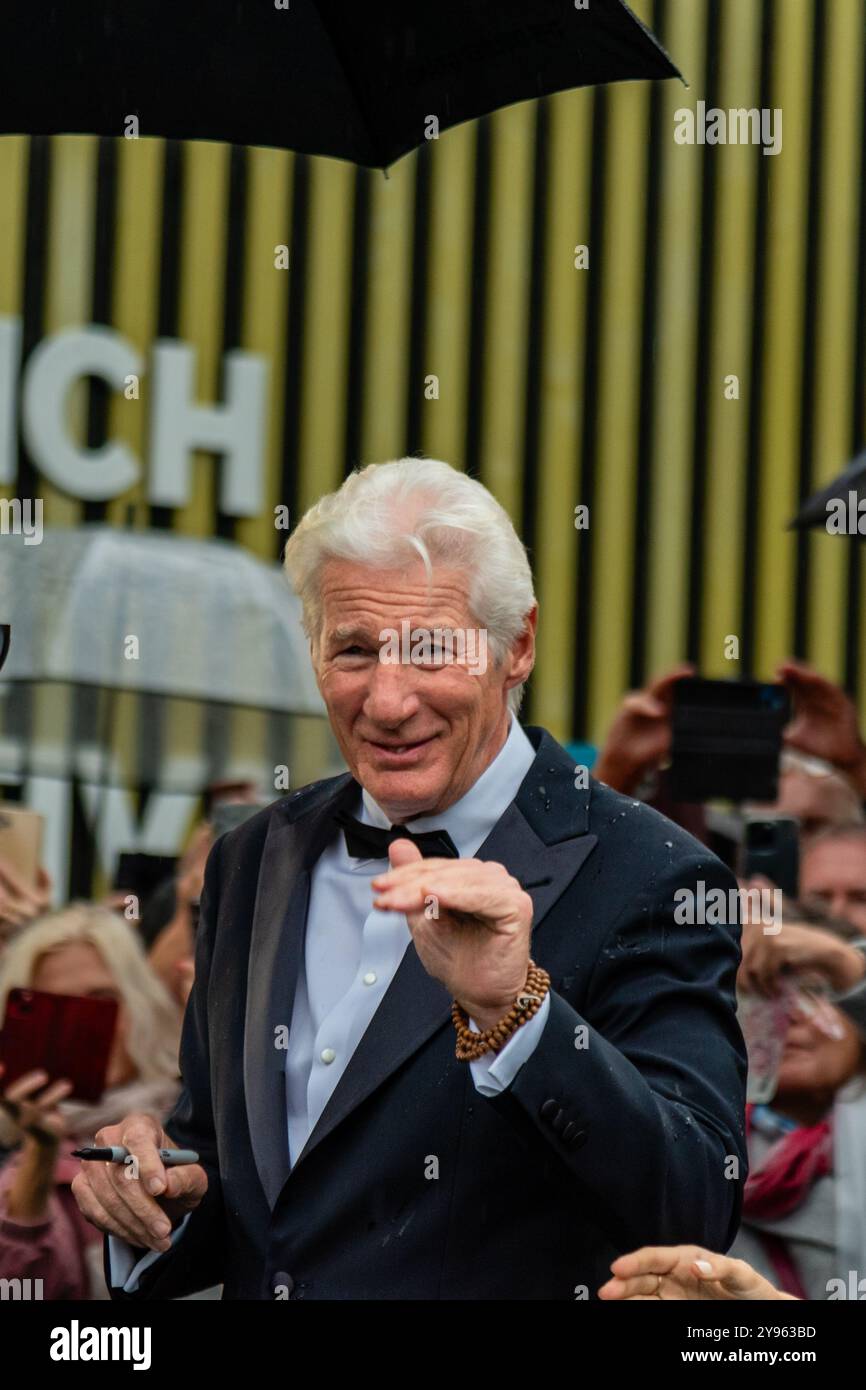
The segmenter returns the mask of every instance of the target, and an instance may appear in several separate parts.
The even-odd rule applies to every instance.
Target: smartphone
[[[0,1035],[0,1060],[5,1065],[0,1084],[3,1089],[29,1071],[42,1068],[52,1080],[67,1078],[74,1084],[69,1098],[95,1102],[103,1094],[109,1057],[116,1027],[118,1004],[114,999],[79,997],[14,987],[9,993]]]
[[[156,889],[167,880],[175,876],[179,860],[177,856],[124,851],[119,854],[113,881],[113,888],[118,891],[123,891],[137,895],[141,904],[146,904]]]
[[[43,816],[35,811],[10,803],[0,803],[0,858],[8,862],[29,887],[36,887],[41,856],[44,822]]]
[[[668,776],[672,796],[679,801],[698,802],[715,799],[774,801],[777,795],[782,733],[791,716],[791,701],[784,685],[750,680],[727,680],[687,677],[675,682],[673,693],[671,765]]]
[[[746,818],[742,865],[743,876],[761,875],[767,878],[792,899],[798,896],[799,863],[799,821],[792,817],[754,817]]]

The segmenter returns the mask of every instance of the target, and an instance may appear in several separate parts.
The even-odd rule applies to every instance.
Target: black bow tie
[[[440,829],[424,832],[412,832],[402,825],[396,824],[387,829],[365,824],[343,811],[337,811],[333,819],[343,828],[348,854],[357,859],[388,859],[388,846],[396,839],[407,838],[417,845],[423,857],[440,857],[459,858],[459,852],[447,831]]]

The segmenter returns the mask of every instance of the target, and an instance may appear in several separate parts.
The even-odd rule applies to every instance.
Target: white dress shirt
[[[412,937],[404,914],[372,908],[371,878],[387,870],[387,858],[361,860],[349,856],[342,830],[335,825],[335,833],[313,867],[303,956],[297,981],[286,1059],[287,1141],[290,1165],[296,1161],[388,988]],[[412,832],[446,829],[463,859],[474,856],[512,801],[535,758],[535,749],[514,717],[502,749],[464,796],[443,812],[405,821]],[[499,1054],[490,1052],[469,1064],[475,1089],[489,1097],[508,1087],[537,1044],[549,1013],[548,995],[536,1015],[516,1032]],[[112,1282],[134,1292],[140,1275],[160,1254],[152,1251],[135,1263],[136,1250],[117,1238],[109,1236]],[[388,829],[392,823],[365,789],[354,812],[362,822]],[[182,1235],[188,1216],[173,1234],[173,1243]]]

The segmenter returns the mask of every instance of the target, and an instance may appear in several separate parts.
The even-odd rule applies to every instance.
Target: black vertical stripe
[[[750,377],[745,405],[747,412],[746,452],[741,524],[743,539],[741,612],[739,630],[740,642],[741,676],[752,677],[755,669],[756,597],[758,562],[758,523],[762,461],[760,456],[764,369],[768,213],[771,159],[764,157],[760,146],[753,148],[753,157],[757,163],[757,192],[755,212],[754,247],[750,301],[751,307]],[[772,58],[778,30],[776,0],[762,0],[760,60],[760,110],[773,109]]]
[[[581,489],[573,501],[589,508],[589,528],[575,531],[577,550],[577,599],[575,610],[574,673],[573,688],[573,736],[579,739],[587,737],[589,678],[590,626],[593,610],[591,587],[594,543],[593,521],[596,470],[598,465],[599,428],[598,411],[600,372],[600,353],[605,255],[605,223],[604,182],[608,151],[608,94],[603,86],[593,92],[593,111],[590,128],[586,133],[592,148],[590,181],[589,262],[585,329],[585,358],[582,390],[583,416],[576,477]]]
[[[52,165],[52,151],[51,136],[34,136],[29,140],[27,173],[26,222],[21,265],[22,301],[22,326],[21,357],[22,368],[43,335],[47,273],[49,196]],[[36,496],[36,469],[20,432],[16,494],[23,502]]]
[[[246,286],[245,265],[248,170],[247,151],[245,146],[231,145],[230,158],[224,274],[222,349],[219,371],[219,401],[226,402],[225,353],[240,347],[242,338],[243,306]],[[226,461],[221,455],[216,461],[215,535],[230,540],[235,536],[236,518],[221,509],[219,500]]]
[[[711,380],[712,365],[710,347],[712,342],[714,313],[713,272],[716,237],[717,171],[716,147],[705,145],[701,162],[701,214],[696,349],[698,355],[692,424],[692,523],[690,528],[687,579],[689,590],[686,647],[687,659],[697,663],[701,653],[701,624],[704,589],[704,561],[706,537],[707,449],[710,391],[721,386]],[[703,92],[708,108],[717,105],[720,22],[720,0],[709,0]]]
[[[218,373],[218,398],[223,404],[227,397],[225,354],[240,347],[242,342],[243,307],[246,285],[245,261],[248,176],[248,154],[245,146],[232,145],[230,149],[223,284],[223,317],[221,351]],[[207,783],[212,781],[228,760],[230,750],[232,709],[223,704],[205,703],[202,714],[202,742],[208,761]],[[237,518],[221,509],[220,501],[226,459],[220,455],[215,460],[215,510],[213,534],[228,541],[235,540]],[[214,631],[210,639],[219,641],[219,634]],[[210,614],[211,625],[215,626],[214,615]]]
[[[347,476],[357,465],[371,461],[361,459],[361,448],[366,356],[365,352],[368,294],[370,183],[373,177],[383,178],[382,172],[358,167],[354,172],[355,185],[354,194],[353,230],[347,370],[348,376],[345,384],[346,412],[344,439],[343,476]]]
[[[310,226],[310,159],[305,155],[294,154],[292,160],[289,253],[289,291],[286,303],[283,396],[284,401],[279,502],[289,508],[290,529],[301,519],[297,514],[300,494],[298,461],[299,457],[303,373],[305,368],[305,320],[307,297],[307,275]],[[282,755],[275,761],[287,763],[291,771],[298,741],[303,737],[303,726],[292,720],[288,728],[289,737]],[[275,528],[276,545],[280,561],[288,533]]]
[[[28,148],[27,187],[21,269],[22,296],[21,361],[23,369],[44,331],[49,202],[52,161],[51,137],[35,136],[30,139]],[[32,687],[31,683],[12,683],[4,712],[7,736],[19,743],[22,751],[21,776],[26,779],[30,776],[33,721]],[[17,465],[16,495],[24,505],[28,500],[34,502],[40,490],[36,468],[23,440],[23,432],[19,431],[19,445]],[[15,641],[14,626],[11,640]]]
[[[174,338],[178,337],[180,308],[181,234],[184,211],[185,150],[181,141],[170,140],[165,143],[162,185],[162,215],[160,241],[161,250],[158,293],[157,329],[159,338]],[[137,733],[137,761],[139,769],[161,762],[165,739],[164,732],[166,706],[161,697],[143,693],[136,699]],[[152,505],[148,509],[150,527],[171,530],[174,522],[174,511],[171,507]],[[137,771],[135,780],[142,780]]]
[[[168,140],[165,145],[162,187],[162,219],[160,235],[161,250],[158,295],[157,330],[158,338],[175,338],[179,335],[181,234],[184,205],[184,147],[181,141]],[[168,507],[151,505],[149,509],[149,525],[155,528],[171,529],[173,522],[173,510]]]
[[[98,144],[91,301],[91,322],[111,326],[112,318],[117,222],[117,146],[115,137],[101,137]],[[114,697],[89,686],[76,685],[72,691],[67,764],[73,772],[75,745],[92,742],[99,743],[107,709],[114,709]],[[86,828],[78,781],[73,783],[73,818],[69,892],[73,895],[90,894],[95,864],[95,844]],[[89,381],[87,412],[86,441],[89,448],[98,449],[106,440],[110,391],[102,378],[92,377]],[[84,501],[83,520],[88,523],[105,523],[107,504],[103,501]],[[102,762],[103,771],[107,776],[107,762]]]
[[[428,307],[428,294],[436,291],[428,285],[429,265],[429,229],[431,210],[431,153],[430,142],[424,141],[415,154],[415,182],[409,346],[409,366],[407,388],[406,434],[405,453],[409,455],[420,453],[422,437],[422,413],[426,403],[424,393],[424,378],[430,368],[426,362]]]
[[[111,326],[115,263],[115,248],[117,228],[117,146],[115,137],[100,137],[98,144],[91,306],[91,322]],[[101,377],[91,377],[89,383],[86,440],[89,448],[98,449],[106,440],[110,391],[107,383]],[[84,522],[104,522],[107,504],[103,501],[85,501],[83,507]]]
[[[67,889],[70,899],[93,897],[97,852],[96,836],[91,827],[90,816],[85,807],[82,781],[75,775],[70,785],[69,874]]]
[[[644,271],[641,317],[640,367],[637,437],[635,441],[634,508],[632,516],[634,553],[631,604],[632,610],[629,663],[629,683],[631,687],[643,686],[646,676],[648,573],[652,527],[652,447],[655,422],[655,341],[660,288],[658,247],[662,239],[660,171],[665,140],[670,138],[664,122],[664,99],[667,91],[661,82],[652,82],[649,93],[648,154],[644,167],[645,192]],[[657,0],[653,15],[653,27],[663,44],[667,5],[666,0]]]
[[[854,292],[854,312],[853,323],[854,341],[850,428],[850,453],[855,455],[862,451],[866,442],[866,99],[862,105],[860,139],[859,195],[856,243],[858,254]],[[864,541],[858,539],[848,541],[846,588],[844,672],[845,687],[851,695],[857,697],[863,672],[863,656],[860,639],[861,617],[861,585]]]
[[[290,283],[287,301],[285,333],[285,360],[283,390],[284,408],[280,487],[280,502],[288,507],[291,527],[300,519],[296,514],[299,493],[298,462],[300,431],[300,410],[304,364],[304,325],[308,252],[309,192],[309,162],[307,156],[296,154],[293,158],[292,178],[291,229],[289,244]],[[287,536],[284,531],[275,530],[279,559]]]
[[[489,267],[491,160],[492,131],[489,116],[477,122],[474,174],[472,243],[471,258],[472,264],[469,315],[469,346],[467,368],[466,413],[463,460],[448,460],[457,466],[462,462],[466,472],[473,477],[478,477],[480,469],[480,450],[484,427],[484,357],[486,337]]]
[[[541,425],[541,394],[545,328],[544,274],[547,267],[546,254],[549,219],[549,205],[547,195],[549,173],[550,101],[546,97],[536,103],[528,313],[524,427],[521,470],[522,510],[521,534],[534,570],[538,527],[539,452]],[[533,679],[531,674],[525,688],[523,714],[525,722],[536,722],[533,710]]]
[[[825,118],[823,103],[826,44],[826,15],[824,6],[816,3],[813,8],[812,64],[810,79],[811,109],[807,204],[805,288],[802,328],[801,406],[799,420],[798,498],[802,502],[813,489],[816,406],[815,385],[817,366],[816,330],[818,311],[818,285],[820,266],[821,218],[821,155]],[[798,531],[797,536],[795,591],[792,639],[793,654],[801,658],[806,652],[810,615],[811,537],[808,531]]]

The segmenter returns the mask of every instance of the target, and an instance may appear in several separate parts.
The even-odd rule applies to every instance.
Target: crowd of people
[[[34,1069],[4,1086],[0,1061],[0,1278],[40,1280],[43,1299],[106,1299],[110,1296],[103,1273],[103,1234],[82,1217],[70,1189],[81,1162],[71,1152],[134,1108],[162,1115],[172,1108],[180,1089],[178,1054],[183,1012],[194,978],[194,919],[202,888],[205,862],[215,836],[209,819],[196,827],[174,875],[140,903],[124,890],[113,891],[102,901],[73,901],[56,911],[49,910],[51,880],[43,868],[36,889],[27,886],[11,864],[0,861],[0,1014],[14,988],[118,1001],[117,1020],[101,1098],[94,1103],[70,1099],[70,1081]]]
[[[778,671],[793,696],[795,715],[786,732],[777,800],[772,806],[742,807],[732,823],[741,823],[745,811],[796,817],[801,841],[797,900],[785,900],[782,930],[767,933],[744,896],[739,994],[775,1008],[783,997],[786,1029],[772,1096],[746,1105],[749,1169],[739,1233],[729,1253],[682,1245],[623,1252],[598,1294],[602,1299],[701,1299],[828,1298],[849,1296],[849,1271],[866,1271],[866,751],[853,703],[839,687],[793,660]],[[175,875],[130,917],[127,895],[115,892],[102,902],[75,901],[50,911],[51,883],[44,869],[30,886],[10,864],[0,861],[0,1015],[14,987],[118,1001],[117,1025],[102,1098],[92,1103],[71,1099],[69,1080],[36,1070],[5,1084],[0,1063],[0,1278],[41,1279],[44,1299],[106,1299],[101,1233],[83,1218],[69,1189],[80,1164],[71,1151],[132,1110],[166,1116],[181,1089],[177,1058],[183,1011],[193,980],[195,914],[215,829],[210,820],[196,826]],[[665,787],[675,684],[692,669],[683,665],[624,698],[593,769],[594,775],[617,790],[648,800],[719,853],[719,839],[703,806],[674,803]]]

